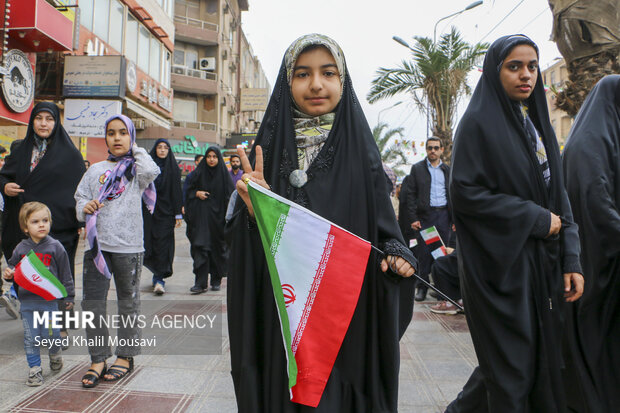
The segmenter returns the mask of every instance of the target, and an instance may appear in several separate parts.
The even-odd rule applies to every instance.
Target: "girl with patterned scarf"
[[[140,309],[140,278],[144,251],[143,234],[142,200],[152,213],[155,202],[155,191],[153,182],[160,172],[159,168],[148,153],[135,144],[135,128],[131,120],[123,115],[114,115],[106,121],[106,139],[109,155],[107,160],[91,165],[78,186],[75,196],[78,220],[86,222],[86,233],[91,249],[85,252],[83,283],[83,310],[94,312],[96,321],[106,317],[106,302],[111,278],[114,278],[117,293],[119,314],[123,317],[138,317]],[[140,347],[119,345],[116,349],[117,361],[106,371],[106,359],[112,355],[110,345],[88,346],[92,364],[90,369],[82,379],[83,387],[95,387],[103,374],[106,381],[117,381],[133,370],[133,357],[140,354]],[[108,343],[108,329],[103,325],[96,328],[86,328],[88,340],[97,343]],[[141,331],[136,327],[122,326],[118,331],[119,338],[140,339]]]

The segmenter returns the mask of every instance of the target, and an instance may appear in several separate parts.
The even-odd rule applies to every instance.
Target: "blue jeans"
[[[165,280],[163,279],[163,275],[160,275],[154,274],[152,278],[152,283],[154,287],[156,284],[157,283],[162,284],[160,285],[165,286]]]
[[[36,311],[40,314],[47,312],[50,313],[50,321],[52,311],[58,311],[58,305],[56,300],[48,301],[36,300],[21,301],[20,310],[24,328],[24,346],[29,367],[40,366],[41,364],[40,351],[41,339],[44,338],[52,339],[55,344],[49,347],[49,355],[60,353],[60,346],[56,345],[59,341],[60,337],[60,329],[54,328],[50,326],[40,325],[34,326],[34,315]]]

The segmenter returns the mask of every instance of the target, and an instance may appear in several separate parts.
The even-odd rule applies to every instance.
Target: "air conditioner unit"
[[[144,130],[145,128],[145,119],[133,119],[133,122],[136,130]]]
[[[211,71],[215,71],[216,67],[216,58],[214,57],[208,57],[204,58],[199,59],[199,69],[202,70]]]
[[[172,73],[175,74],[184,75],[185,73],[185,69],[182,67],[177,66],[173,66],[172,69]]]

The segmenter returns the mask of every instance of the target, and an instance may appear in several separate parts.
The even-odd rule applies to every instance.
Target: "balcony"
[[[172,65],[171,85],[174,90],[190,93],[194,93],[209,95],[217,94],[218,90],[217,73],[201,70],[196,70],[182,66]]]
[[[185,141],[187,136],[194,136],[198,142],[217,143],[217,125],[212,123],[203,122],[181,121],[174,121],[171,129],[167,130],[161,127],[152,126],[145,129],[142,138],[145,139],[157,139],[162,136],[166,136],[172,140]],[[188,149],[192,147],[191,142],[187,142]],[[184,153],[190,154],[191,148]]]
[[[205,46],[214,46],[218,44],[218,36],[219,26],[216,24],[183,16],[176,15],[174,18],[175,26],[175,39],[193,44],[197,44]]]

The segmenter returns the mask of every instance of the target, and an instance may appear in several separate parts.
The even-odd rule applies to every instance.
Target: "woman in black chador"
[[[154,181],[157,197],[153,214],[149,213],[143,204],[144,232],[144,243],[145,249],[144,264],[153,274],[152,280],[155,293],[159,295],[164,293],[165,278],[172,276],[175,246],[174,229],[182,224],[182,216],[181,212],[182,204],[181,172],[174,155],[170,149],[170,143],[165,139],[158,139],[152,149],[150,155],[158,166],[161,172]]]
[[[468,323],[479,363],[462,392],[448,408],[448,412],[491,412],[495,413],[532,412],[566,412],[564,389],[562,381],[562,320],[564,301],[575,301],[582,294],[583,282],[579,260],[579,239],[564,186],[558,146],[549,119],[542,78],[538,69],[538,48],[524,34],[501,37],[489,48],[484,63],[482,76],[455,134],[450,191],[457,236],[457,248],[462,291]]]
[[[250,158],[255,165],[254,171],[243,151],[239,151],[245,175],[237,184],[239,196],[232,221],[232,241],[228,290],[229,327],[232,373],[239,412],[289,413],[298,412],[397,412],[399,359],[399,340],[411,319],[413,306],[413,288],[406,289],[412,294],[401,296],[401,287],[412,283],[415,259],[404,243],[392,208],[379,152],[353,89],[340,46],[323,35],[313,34],[300,37],[288,48]],[[388,271],[387,262],[375,252],[371,252],[357,306],[317,409],[289,401],[287,364],[278,315],[263,249],[244,181],[248,178],[299,204],[383,249],[395,263],[399,275]]]
[[[62,243],[68,254],[72,273],[74,269],[75,254],[77,249],[79,224],[76,217],[74,193],[85,171],[84,161],[80,153],[73,143],[62,125],[58,107],[52,102],[40,102],[32,110],[26,136],[18,148],[7,157],[6,163],[0,172],[0,189],[5,200],[2,237],[2,248],[5,256],[10,257],[15,247],[26,236],[19,227],[18,216],[19,210],[24,203],[37,200],[47,205],[50,209],[53,217],[50,235]]]
[[[618,411],[620,404],[620,75],[611,75],[600,80],[586,99],[571,129],[563,156],[566,187],[576,222],[579,226],[584,274],[587,281],[582,299],[568,307],[567,327],[572,359],[567,362],[569,369],[578,376],[582,384],[582,392],[571,392],[569,399],[571,408],[577,412],[607,412]]]
[[[230,196],[234,189],[233,183],[220,151],[217,147],[210,147],[195,171],[191,181],[188,185],[186,205],[187,235],[190,241],[195,279],[195,285],[189,290],[195,295],[206,291],[209,273],[211,276],[210,282],[212,291],[219,291],[221,279],[226,274],[226,248],[224,237],[225,214]]]

